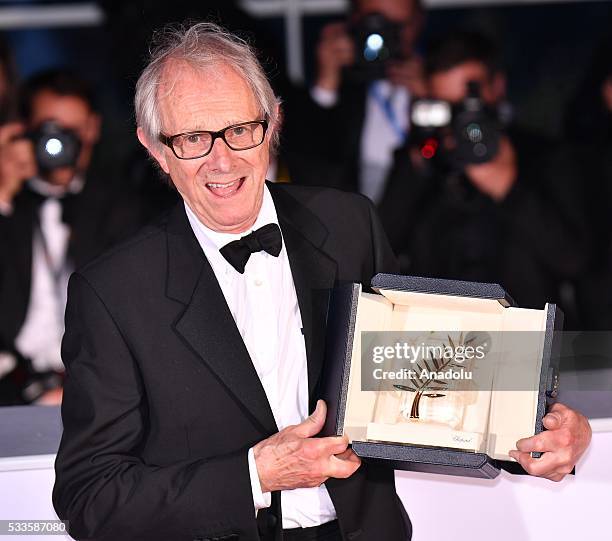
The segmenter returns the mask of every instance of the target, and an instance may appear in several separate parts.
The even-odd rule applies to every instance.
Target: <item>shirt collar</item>
[[[76,175],[66,187],[54,185],[38,177],[30,178],[27,182],[30,189],[34,192],[45,197],[54,197],[59,198],[69,194],[76,194],[81,192],[85,184],[83,177]]]
[[[372,92],[377,92],[380,96],[384,98],[388,98],[392,93],[394,88],[392,84],[388,80],[384,79],[380,79],[375,81],[371,84],[370,88]]]
[[[272,197],[267,186],[264,185],[262,205],[255,223],[246,231],[238,234],[230,233],[224,233],[213,230],[203,224],[186,202],[184,202],[186,213],[192,229],[200,245],[205,252],[207,248],[217,250],[229,243],[240,238],[261,227],[272,222],[278,225],[278,218]]]

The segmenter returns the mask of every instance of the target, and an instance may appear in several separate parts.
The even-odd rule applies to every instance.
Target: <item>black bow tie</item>
[[[243,274],[247,263],[251,254],[260,251],[264,251],[277,258],[282,248],[282,239],[279,225],[272,223],[264,226],[259,229],[254,231],[238,240],[229,243],[220,249],[220,252],[223,256],[239,273]]]
[[[62,207],[62,221],[67,225],[73,226],[79,200],[80,194],[79,194],[69,192],[57,198]],[[50,197],[28,189],[28,194],[34,203],[35,208],[38,210],[43,203]]]

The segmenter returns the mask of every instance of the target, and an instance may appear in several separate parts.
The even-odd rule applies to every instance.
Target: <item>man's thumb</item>
[[[559,412],[553,412],[551,411],[545,415],[543,419],[543,423],[546,429],[550,430],[554,430],[558,428],[562,425],[562,417]]]
[[[325,421],[327,408],[325,402],[322,400],[318,400],[316,407],[313,413],[301,423],[295,427],[296,430],[300,436],[305,438],[312,437],[318,434],[323,427]]]

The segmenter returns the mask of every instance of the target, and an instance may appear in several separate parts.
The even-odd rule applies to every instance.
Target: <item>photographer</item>
[[[100,118],[95,109],[91,90],[85,82],[69,72],[56,70],[39,74],[26,82],[19,96],[22,122],[7,124],[0,128],[0,404],[30,403],[56,403],[61,399],[62,365],[60,352],[67,281],[70,272],[139,226],[140,210],[117,180],[115,172],[95,161],[95,152],[100,132]]]
[[[581,273],[585,257],[585,235],[579,203],[575,193],[575,175],[572,163],[557,152],[550,142],[508,124],[505,103],[505,79],[494,44],[478,33],[458,32],[440,39],[429,48],[426,60],[426,74],[429,96],[448,105],[446,126],[430,128],[421,136],[415,122],[410,143],[396,153],[387,191],[379,208],[385,228],[407,274],[499,283],[509,291],[520,306],[541,308],[545,302],[559,302],[560,285]],[[414,112],[420,105],[414,104],[412,119],[420,119]],[[445,115],[437,114],[432,117],[439,120]]]
[[[612,37],[607,35],[594,51],[592,61],[586,67],[584,78],[566,112],[566,137],[569,141],[569,151],[574,154],[579,165],[581,176],[580,183],[591,248],[589,253],[587,267],[576,282],[576,294],[581,326],[584,330],[612,330],[612,54]]]
[[[414,46],[422,26],[424,15],[419,0],[354,0],[348,21],[329,24],[323,28],[317,48],[317,72],[314,84],[300,100],[287,103],[286,112],[285,137],[289,170],[293,183],[324,185],[363,193],[377,203],[383,193],[385,177],[392,163],[393,151],[403,144],[409,130],[407,113],[410,100],[424,92],[420,57],[414,54]]]

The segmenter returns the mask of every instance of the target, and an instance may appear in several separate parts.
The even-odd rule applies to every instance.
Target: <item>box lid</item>
[[[376,291],[384,289],[455,296],[498,300],[505,307],[517,305],[509,294],[499,284],[462,281],[432,278],[398,275],[379,273],[372,278],[371,287]]]

